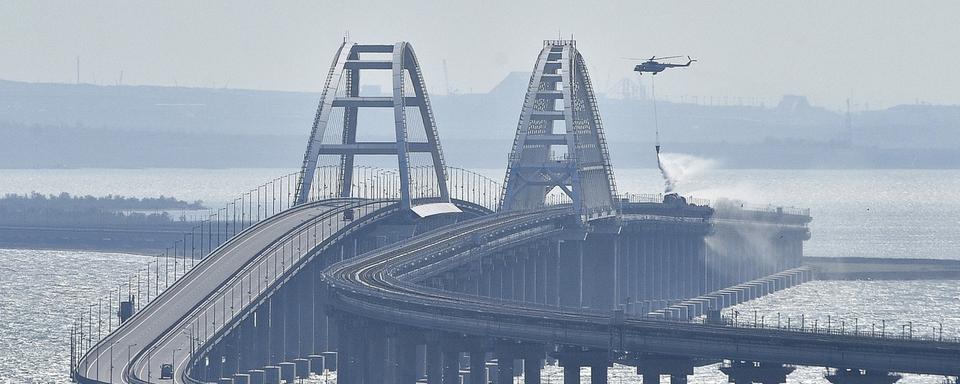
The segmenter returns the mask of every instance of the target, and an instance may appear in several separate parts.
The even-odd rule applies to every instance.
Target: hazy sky
[[[0,79],[46,82],[74,82],[76,56],[80,56],[82,81],[114,85],[123,69],[125,84],[179,85],[263,89],[318,91],[336,48],[346,31],[357,42],[377,43],[407,40],[414,44],[430,90],[444,90],[443,59],[447,61],[450,87],[463,92],[489,90],[510,71],[530,71],[543,39],[574,34],[599,92],[608,89],[619,79],[632,76],[632,63],[621,58],[660,55],[690,55],[700,60],[692,69],[658,75],[658,95],[763,97],[772,102],[784,93],[805,94],[815,103],[838,109],[845,97],[874,108],[919,101],[960,105],[960,1],[525,1],[157,1],[71,1],[3,0],[0,4]]]

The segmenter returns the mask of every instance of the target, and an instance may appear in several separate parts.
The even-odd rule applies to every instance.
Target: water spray
[[[655,129],[655,149],[658,167],[665,182],[665,193],[668,194],[673,192],[675,186],[675,182],[669,175],[664,166],[660,155],[661,145],[660,141],[658,116],[655,92],[655,79],[651,77],[651,95]]]

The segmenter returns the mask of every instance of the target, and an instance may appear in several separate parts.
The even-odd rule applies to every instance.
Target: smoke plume
[[[658,153],[658,165],[665,182],[665,193],[670,193],[675,192],[678,188],[682,188],[685,183],[711,169],[715,168],[717,164],[715,160],[706,159],[691,155],[675,153]]]

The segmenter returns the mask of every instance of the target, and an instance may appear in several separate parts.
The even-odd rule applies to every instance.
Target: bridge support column
[[[517,300],[517,296],[522,290],[522,284],[518,284],[518,281],[522,281],[522,271],[518,268],[516,260],[516,254],[509,251],[507,255],[503,256],[504,264],[502,283],[502,295],[504,300],[512,301]]]
[[[442,378],[443,374],[442,357],[441,347],[438,340],[435,337],[433,340],[429,340],[426,346],[426,368],[427,384],[443,384]]]
[[[496,299],[504,299],[503,290],[504,281],[503,281],[505,265],[500,255],[493,255],[490,273],[490,297]]]
[[[524,266],[524,302],[534,303],[537,302],[538,275],[536,251],[534,250],[526,250],[523,260]]]
[[[486,366],[486,354],[482,348],[476,347],[469,352],[470,365],[469,384],[487,384],[488,382]]]
[[[269,305],[265,304],[259,306],[253,314],[255,326],[254,328],[255,338],[252,345],[253,361],[251,366],[260,367],[267,365],[269,361],[269,334],[270,330],[269,323]]]
[[[413,338],[406,334],[409,331],[402,331],[394,327],[389,327],[386,332],[385,376],[384,383],[391,384],[407,384],[416,382],[416,356],[417,348]]]
[[[256,339],[257,333],[253,316],[249,316],[241,322],[239,327],[238,342],[238,366],[241,371],[259,367],[256,364],[255,347],[259,341]]]
[[[283,332],[282,361],[286,362],[301,357],[300,352],[302,338],[300,332],[300,313],[301,303],[307,303],[308,301],[299,301],[304,274],[300,274],[293,277],[281,290],[284,297],[283,328]],[[289,257],[296,250],[292,249],[287,249],[287,258],[289,263]]]
[[[605,311],[612,310],[615,296],[616,278],[616,236],[604,235],[595,235],[591,234],[583,245],[589,252],[582,253],[582,275],[583,305],[595,309]]]
[[[546,243],[541,246],[544,251],[544,259],[545,265],[544,270],[545,276],[544,280],[545,288],[545,304],[555,306],[559,305],[558,279],[559,275],[558,264],[558,256],[559,244],[550,243]]]
[[[641,374],[643,384],[660,384],[661,377],[659,373],[655,372],[645,372]]]
[[[491,291],[492,263],[491,259],[485,258],[481,261],[480,266],[479,287],[478,294],[482,296],[491,297]]]
[[[896,374],[892,374],[888,372],[878,371],[870,371],[855,369],[837,369],[824,377],[831,383],[836,384],[893,384],[900,380],[903,376]]]
[[[338,384],[360,384],[363,375],[363,371],[361,363],[361,357],[363,341],[359,334],[355,325],[355,319],[351,319],[341,316],[337,321],[340,338],[338,348],[338,365],[337,376]]]
[[[637,364],[637,373],[642,375],[645,384],[649,380],[653,383],[659,383],[660,376],[665,374],[670,375],[671,383],[686,383],[688,376],[693,374],[694,362],[693,358],[674,356],[643,354]]]
[[[514,371],[514,360],[516,356],[515,351],[510,347],[502,348],[498,348],[496,352],[498,371],[497,369],[498,381],[499,384],[508,384],[513,383]]]
[[[565,240],[559,241],[559,258],[558,263],[559,275],[558,288],[560,306],[566,308],[580,308],[582,304],[581,294],[583,246],[583,241]]]
[[[572,383],[576,384],[580,382],[580,368],[588,365],[591,369],[591,384],[607,384],[608,367],[612,364],[607,355],[607,351],[599,350],[583,350],[577,347],[564,347],[556,353],[560,365],[564,370],[564,384],[568,384]]]
[[[533,260],[536,278],[534,293],[534,302],[541,304],[546,304],[547,284],[546,285],[547,273],[546,267],[547,265],[546,258],[547,252],[540,248],[540,247],[544,245],[538,242],[535,248],[531,250],[531,257]]]
[[[372,323],[363,327],[363,334],[362,339],[366,339],[366,349],[362,365],[365,369],[365,383],[383,383],[385,379],[385,373],[387,361],[386,351],[387,347],[387,336],[384,324]]]
[[[442,347],[443,371],[443,384],[460,384],[460,354],[459,349],[455,343],[445,343]]]
[[[223,346],[219,344],[213,346],[207,355],[207,362],[205,370],[205,376],[208,380],[215,381],[220,378],[226,373],[223,370]]]
[[[793,372],[795,368],[778,363],[763,362],[741,361],[734,360],[726,363],[720,367],[721,371],[728,376],[729,383],[744,384],[756,383],[769,384],[777,384],[786,383],[786,376]]]
[[[285,301],[281,292],[277,292],[269,301],[269,312],[268,337],[266,341],[268,353],[268,363],[272,365],[279,363],[284,355],[285,338],[284,327],[284,323]]]
[[[223,343],[223,373],[221,377],[227,377],[241,372],[240,371],[238,358],[239,354],[239,344],[238,346],[239,338],[236,332],[225,336],[225,338],[220,342]]]
[[[524,356],[524,384],[540,384],[541,380],[541,367],[543,356],[537,354],[531,353]]]

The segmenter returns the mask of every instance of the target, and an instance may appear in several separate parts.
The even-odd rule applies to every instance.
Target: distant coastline
[[[29,83],[0,80],[0,169],[147,168],[277,168],[300,164],[320,93],[147,86],[113,86]],[[706,97],[657,101],[664,150],[713,159],[723,169],[960,169],[960,106],[916,104],[877,109],[856,108],[848,113],[811,105],[804,96],[786,95],[775,103],[744,103],[739,99],[708,102]],[[488,93],[456,94],[432,94],[431,99],[447,164],[473,168],[505,168],[529,74],[513,72]],[[613,164],[619,168],[655,168],[651,103],[640,84],[637,93],[600,92],[597,96]],[[388,126],[387,116],[366,116],[365,125]],[[366,139],[389,139],[390,130],[383,130]]]
[[[34,193],[27,195],[8,194],[0,199],[0,248],[32,249],[87,250],[145,254],[156,254],[173,245],[175,241],[183,241],[183,233],[188,233],[198,224],[188,220],[186,216],[173,217],[168,211],[179,210],[190,210],[197,211],[206,209],[200,201],[188,202],[169,197],[145,198],[135,198],[111,195],[98,197],[88,196],[73,196],[67,193],[48,195]]]

